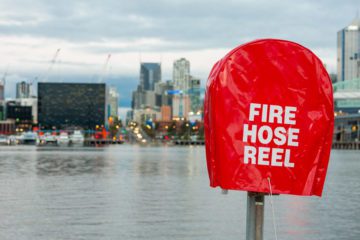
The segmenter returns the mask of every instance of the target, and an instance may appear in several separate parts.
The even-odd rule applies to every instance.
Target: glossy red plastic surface
[[[270,193],[268,179],[270,178],[273,193],[301,195],[314,195],[321,196],[326,175],[330,154],[334,120],[332,83],[322,63],[311,51],[298,44],[283,40],[265,39],[256,41],[237,47],[214,65],[208,79],[204,105],[204,119],[206,143],[206,153],[208,170],[211,187],[219,186],[224,189],[260,192]]]

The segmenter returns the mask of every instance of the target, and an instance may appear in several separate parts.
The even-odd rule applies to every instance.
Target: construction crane
[[[2,80],[1,78],[0,84],[5,85],[6,81],[6,78],[8,74],[8,70],[7,68],[3,75]]]
[[[108,65],[111,57],[111,54],[108,54],[108,55],[103,66],[101,74],[99,76],[98,82],[101,83],[102,83],[107,72]]]
[[[58,57],[61,49],[59,49],[61,48],[57,49],[53,57],[50,62],[49,66],[45,75],[42,81],[45,82],[47,81],[50,73],[52,69],[55,64]]]

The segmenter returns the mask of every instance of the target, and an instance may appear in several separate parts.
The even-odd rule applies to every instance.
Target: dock
[[[195,141],[191,140],[175,140],[172,142],[176,145],[205,145],[205,141],[203,140],[193,140]]]
[[[334,149],[343,149],[356,150],[360,150],[360,142],[356,142],[352,141],[353,142],[333,142],[332,147]]]
[[[104,139],[100,139],[86,138],[84,141],[84,145],[86,146],[103,145],[113,145],[122,144],[125,142],[122,140]]]

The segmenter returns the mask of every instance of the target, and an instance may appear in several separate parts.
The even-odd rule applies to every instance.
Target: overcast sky
[[[230,50],[240,44],[259,38],[279,38],[295,41],[313,50],[323,61],[331,72],[336,72],[336,32],[351,22],[360,8],[359,1],[318,0],[284,1],[247,0],[227,1],[202,0],[154,1],[147,0],[75,1],[71,0],[53,1],[34,0],[30,1],[8,0],[0,0],[0,53],[1,59],[0,72],[9,71],[8,82],[13,82],[23,79],[45,76],[51,60],[57,49],[61,48],[57,63],[51,74],[80,76],[91,79],[95,75],[100,75],[108,53],[112,54],[109,64],[109,74],[120,81],[135,81],[124,84],[130,88],[137,84],[139,72],[139,61],[149,61],[162,62],[164,80],[172,78],[172,61],[183,56],[191,61],[191,74],[201,78],[204,84],[212,65]],[[133,89],[123,89],[119,92],[128,92]]]

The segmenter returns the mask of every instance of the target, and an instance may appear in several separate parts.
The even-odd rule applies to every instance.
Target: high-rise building
[[[190,63],[187,59],[183,58],[181,58],[173,62],[173,75],[174,89],[179,90],[186,91],[189,89],[190,73]]]
[[[172,81],[168,80],[169,81],[157,83],[155,86],[156,102],[156,106],[160,107],[163,106],[172,106],[172,96],[167,93],[172,90],[173,90],[174,87]]]
[[[337,80],[340,81],[351,80],[355,79],[360,78],[360,18],[356,17],[350,24],[350,25],[337,32]]]
[[[110,87],[109,90],[109,98],[110,112],[110,116],[114,117],[118,117],[118,109],[119,93],[117,91],[116,87]]]
[[[96,126],[106,126],[108,118],[107,107],[107,91],[105,83],[50,83],[40,82],[38,85],[38,120],[39,126],[49,129],[53,128],[62,129],[72,129],[76,128],[91,129],[96,129]]]
[[[201,110],[202,106],[201,96],[200,87],[200,79],[198,79],[191,77],[190,82],[190,88],[188,93],[190,97],[190,102],[191,106],[190,107],[191,112],[196,113]]]
[[[143,109],[147,107],[155,107],[155,85],[161,81],[161,63],[141,63],[140,68],[140,82],[137,88],[137,90],[133,92],[132,97],[132,102],[131,104],[133,109]]]
[[[137,88],[137,90],[132,93],[132,100],[131,104],[133,112],[132,116],[134,120],[142,122],[147,120],[147,118],[152,118],[154,121],[156,118],[156,116],[160,116],[160,106],[157,105],[159,99],[155,91],[155,86],[161,82],[161,63],[141,63],[140,68],[140,82]]]
[[[190,71],[190,63],[186,58],[181,58],[173,62],[173,76],[174,94],[172,97],[172,117],[176,119],[177,118],[181,119],[182,118],[187,118],[190,111],[190,99],[188,94],[190,87],[190,78],[191,80]]]
[[[126,120],[126,125],[130,125],[129,124],[133,119],[133,115],[134,111],[132,110],[128,110],[126,113],[126,118],[125,122]]]
[[[30,96],[30,84],[25,82],[26,81],[23,81],[16,84],[16,98],[29,98]]]
[[[140,109],[142,104],[143,104],[144,100],[143,99],[143,94],[144,96],[143,92],[145,91],[142,91],[140,86],[139,84],[136,90],[132,92],[132,96],[131,107],[133,109]]]
[[[140,72],[140,82],[141,90],[150,91],[154,91],[156,83],[161,81],[161,64],[159,63],[141,63]]]
[[[1,80],[0,78],[0,101],[4,100],[5,98],[5,85],[7,73],[7,71],[6,71],[2,78]]]

